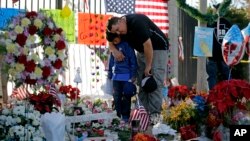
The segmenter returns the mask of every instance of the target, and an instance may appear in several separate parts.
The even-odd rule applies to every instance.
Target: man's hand
[[[114,57],[117,61],[123,61],[125,57],[122,52],[116,49],[112,51],[112,53]]]
[[[151,66],[146,66],[145,70],[144,71],[145,76],[151,76],[152,75],[151,72]]]
[[[116,49],[116,48],[112,42],[109,42],[109,48],[111,53],[112,51],[112,54],[117,61],[123,61],[125,57],[123,54],[123,53]]]

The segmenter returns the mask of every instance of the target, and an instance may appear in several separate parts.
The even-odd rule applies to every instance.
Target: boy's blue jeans
[[[122,121],[123,120],[127,122],[130,116],[131,106],[131,97],[129,96],[124,95],[123,92],[123,88],[126,82],[127,81],[119,81],[113,80],[113,90],[114,88],[113,95],[115,107],[115,111],[116,109],[117,115],[118,117],[122,117]]]
[[[218,72],[220,72],[222,77],[222,80],[226,80],[230,79],[229,77],[230,73],[230,69],[228,65],[222,60],[223,61],[216,61],[209,59],[207,59],[206,65],[206,69],[208,76],[207,80],[208,82],[209,90],[211,90],[216,84],[218,80],[217,75],[218,77]]]

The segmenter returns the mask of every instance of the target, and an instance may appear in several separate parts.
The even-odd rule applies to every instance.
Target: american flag
[[[146,110],[143,106],[140,105],[140,106],[132,111],[132,114],[130,118],[130,121],[135,120],[140,120],[140,127],[139,127],[141,131],[143,131],[147,130],[147,129],[149,122],[149,116]]]
[[[105,1],[106,11],[109,12],[113,12],[121,14],[125,14],[138,13],[144,14],[148,16],[162,31],[165,35],[167,35],[169,30],[169,26],[168,9],[168,3],[167,5],[168,0],[107,0]]]
[[[11,95],[9,96],[12,98],[16,98],[18,100],[22,100],[28,97],[29,94],[26,88],[23,87],[25,86],[21,86],[17,88],[14,88]]]

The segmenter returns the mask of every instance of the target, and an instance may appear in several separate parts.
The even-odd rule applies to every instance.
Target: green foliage
[[[218,17],[220,16],[224,16],[229,8],[230,4],[231,4],[231,0],[224,0],[220,5],[218,9],[218,12],[216,14],[208,13],[204,14],[202,13],[197,9],[188,5],[187,3],[186,5],[186,0],[176,0],[177,4],[177,6],[183,10],[190,16],[194,18],[203,22],[212,23],[217,20]]]

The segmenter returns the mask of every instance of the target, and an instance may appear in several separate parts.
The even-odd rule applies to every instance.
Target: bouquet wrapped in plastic
[[[65,115],[61,114],[63,113],[57,113],[53,112],[51,113],[45,113],[41,118],[41,125],[45,135],[46,140],[51,141],[64,141],[65,129]]]

